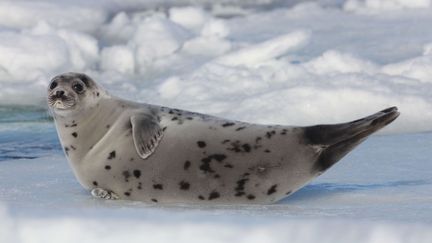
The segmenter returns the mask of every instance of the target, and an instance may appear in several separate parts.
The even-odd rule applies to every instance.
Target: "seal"
[[[121,99],[111,95],[87,75],[79,73],[65,73],[53,78],[48,89],[48,103],[53,115],[60,140],[69,163],[80,184],[98,198],[135,200],[153,203],[193,203],[208,204],[273,203],[292,194],[308,182],[328,169],[371,134],[395,120],[400,115],[396,107],[389,108],[367,117],[347,123],[301,127],[278,125],[262,125],[224,119],[213,116],[148,104],[141,104]]]

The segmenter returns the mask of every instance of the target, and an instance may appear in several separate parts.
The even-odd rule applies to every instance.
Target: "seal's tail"
[[[346,123],[330,125],[319,125],[307,127],[304,128],[304,133],[307,143],[314,145],[318,145],[324,148],[320,154],[314,166],[315,171],[323,172],[338,161],[355,147],[367,138],[368,136],[387,125],[396,119],[399,115],[397,107],[391,107],[364,118]]]

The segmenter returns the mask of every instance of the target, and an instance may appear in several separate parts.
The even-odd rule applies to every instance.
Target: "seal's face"
[[[99,96],[99,92],[95,92],[97,87],[94,81],[85,74],[75,73],[67,73],[54,77],[48,87],[48,104],[54,113],[59,114],[65,115],[80,111],[91,106],[95,103]]]

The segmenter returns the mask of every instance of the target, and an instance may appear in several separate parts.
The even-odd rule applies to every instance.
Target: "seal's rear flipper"
[[[319,172],[323,172],[338,161],[355,147],[367,138],[371,134],[387,125],[396,119],[400,114],[395,106],[390,108],[386,109],[367,117],[347,123],[331,125],[319,125],[307,127],[304,128],[304,134],[307,144],[322,146],[324,148],[321,152],[313,168],[314,171]]]

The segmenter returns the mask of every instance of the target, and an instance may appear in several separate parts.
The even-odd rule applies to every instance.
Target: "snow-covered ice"
[[[130,241],[185,242],[192,237],[199,242],[237,241],[242,242],[346,242],[430,242],[432,218],[432,71],[432,2],[428,0],[338,0],[308,1],[248,0],[170,0],[161,5],[158,1],[118,0],[73,1],[67,0],[11,1],[0,1],[0,242],[51,242],[102,239],[108,242],[129,237]],[[267,206],[247,206],[193,207],[186,205],[169,205],[159,206],[130,202],[105,202],[93,199],[81,188],[73,177],[59,146],[53,125],[46,111],[45,91],[51,77],[65,71],[87,72],[114,94],[128,99],[191,110],[244,121],[272,124],[277,123],[299,125],[342,122],[368,115],[389,106],[398,106],[402,115],[378,136],[374,136],[313,183],[279,204]]]

